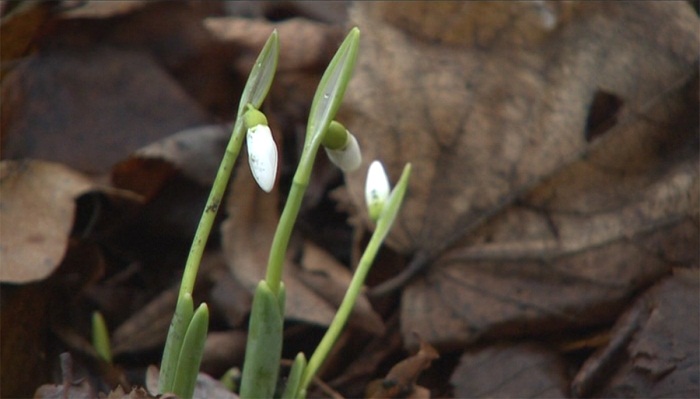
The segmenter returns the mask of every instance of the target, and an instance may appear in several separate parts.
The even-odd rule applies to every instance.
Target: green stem
[[[300,387],[302,392],[305,391],[316,373],[323,363],[343,329],[349,317],[361,291],[366,277],[372,265],[374,259],[383,241],[384,237],[382,233],[375,230],[354,274],[350,284],[341,304],[332,321],[326,333],[310,358],[307,367],[305,368]]]
[[[210,233],[219,207],[226,189],[232,170],[241,148],[244,136],[244,127],[241,118],[238,118],[213,184],[212,188],[195,234],[186,263],[179,293],[179,298],[186,293],[191,295],[193,291],[198,270],[205,247]]]
[[[271,247],[268,262],[265,280],[269,286],[271,291],[277,295],[281,281],[285,255],[294,225],[301,206],[302,202],[308,183],[303,183],[299,182],[295,179],[290,190],[288,198],[277,226]]]

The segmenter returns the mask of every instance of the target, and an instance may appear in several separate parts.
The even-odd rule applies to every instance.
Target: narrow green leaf
[[[92,342],[94,348],[100,357],[108,363],[112,362],[109,334],[105,321],[102,315],[99,311],[94,311],[92,317]]]
[[[276,387],[279,372],[283,335],[283,312],[284,304],[280,301],[284,296],[284,286],[280,285],[280,297],[275,295],[265,281],[261,281],[257,286],[252,304],[245,358],[242,374],[240,396],[245,399],[262,398],[272,398]]]
[[[352,74],[356,61],[359,44],[360,30],[356,26],[349,33],[337,51],[323,75],[312,102],[307,128],[306,143],[322,138],[322,134],[328,127],[337,112]]]
[[[188,399],[193,397],[195,387],[203,354],[208,329],[209,317],[209,313],[207,305],[202,303],[194,313],[186,333],[181,349],[174,381],[172,392],[181,398]]]
[[[293,180],[305,188],[308,184],[314,161],[323,137],[340,106],[355,65],[359,43],[359,29],[353,28],[339,48],[323,75],[316,92],[311,106],[303,151]]]
[[[159,393],[173,392],[172,391],[179,358],[185,336],[194,312],[192,295],[186,293],[179,297],[176,308],[169,330],[161,363],[159,382]]]
[[[299,352],[292,365],[284,392],[282,396],[283,399],[294,399],[300,397],[298,390],[299,390],[301,382],[302,375],[306,366],[306,359],[303,353]]]
[[[267,40],[256,61],[250,73],[241,97],[237,117],[244,115],[246,105],[250,103],[254,108],[259,109],[270,88],[277,67],[279,51],[279,45],[278,34],[275,29]]]
[[[403,202],[404,197],[407,190],[409,177],[410,177],[412,165],[408,162],[404,167],[404,168],[398,182],[384,205],[382,212],[377,222],[376,230],[382,241],[383,241],[391,228]]]

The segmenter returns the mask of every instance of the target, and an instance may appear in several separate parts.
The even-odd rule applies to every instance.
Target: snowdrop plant
[[[282,272],[286,251],[319,148],[323,146],[330,160],[345,172],[358,169],[362,161],[358,140],[338,122],[333,120],[339,108],[355,64],[359,43],[359,29],[353,28],[331,61],[320,82],[311,106],[303,150],[270,248],[265,277],[256,288],[251,309],[245,356],[239,394],[243,398],[272,398],[277,388],[283,338],[283,327],[286,295]],[[259,186],[268,193],[273,189],[277,170],[277,150],[265,116],[259,109],[269,89],[276,67],[279,49],[277,33],[273,32],[262,51],[250,75],[243,93],[232,135],[196,233],[185,268],[178,300],[166,343],[160,370],[159,393],[172,392],[183,398],[192,397],[207,331],[208,311],[205,303],[194,312],[192,291],[202,252],[234,163],[245,135],[251,172]],[[325,360],[349,318],[370,267],[398,212],[407,188],[411,167],[407,163],[394,191],[390,190],[388,180],[380,164],[381,176],[373,162],[367,188],[373,191],[367,202],[376,225],[374,232],[354,274],[347,292],[325,335],[308,361],[302,352],[296,356],[284,387],[283,398],[304,398],[311,380]]]
[[[207,332],[209,314],[206,304],[201,304],[195,312],[192,295],[198,270],[206,243],[236,160],[242,147],[243,137],[247,135],[246,129],[259,125],[245,127],[244,112],[260,107],[269,90],[276,70],[279,52],[278,34],[275,30],[269,37],[253,67],[243,91],[232,134],[225,152],[195,234],[182,277],[176,307],[167,336],[162,358],[158,383],[159,394],[173,393],[182,398],[192,398]],[[263,181],[271,187],[274,177],[268,177]],[[259,140],[252,144],[254,148],[258,147]],[[249,124],[255,122],[251,115]]]

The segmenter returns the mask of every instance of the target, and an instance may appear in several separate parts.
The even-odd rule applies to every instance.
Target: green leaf
[[[172,392],[184,399],[188,399],[193,397],[195,387],[203,354],[208,329],[209,317],[209,313],[207,305],[202,303],[195,312],[188,327],[181,349],[174,381]]]
[[[306,359],[303,353],[299,352],[292,365],[285,390],[282,396],[283,399],[292,399],[297,398],[302,396],[298,391],[300,387],[302,375],[306,366]]]
[[[298,167],[293,180],[303,186],[308,185],[314,160],[324,135],[340,106],[347,86],[351,77],[356,61],[359,44],[359,28],[353,28],[341,45],[324,73],[316,92],[311,106],[305,139],[304,147]]]
[[[92,340],[93,346],[100,357],[108,363],[112,362],[109,334],[105,321],[102,315],[99,311],[94,311],[92,317]]]
[[[172,391],[179,358],[185,336],[194,312],[192,295],[186,293],[179,297],[176,308],[169,330],[161,363],[159,382],[159,393],[173,392]]]
[[[241,97],[237,117],[244,115],[246,104],[251,104],[254,108],[259,109],[268,92],[274,77],[277,67],[279,52],[279,45],[278,34],[275,29],[268,39],[260,53],[250,73]]]
[[[272,398],[276,387],[279,372],[283,335],[283,310],[284,286],[280,285],[280,296],[275,295],[265,281],[261,281],[256,288],[252,305],[246,349],[245,360],[242,373],[240,397],[245,399],[260,398]]]
[[[408,182],[412,167],[410,163],[407,163],[404,168],[398,182],[384,205],[381,215],[379,217],[375,231],[380,236],[382,241],[384,240],[390,229],[399,211],[408,186]]]

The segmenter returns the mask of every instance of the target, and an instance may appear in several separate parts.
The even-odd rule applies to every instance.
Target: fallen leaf
[[[205,373],[216,376],[221,376],[232,367],[243,364],[247,339],[247,332],[240,330],[231,330],[227,331],[212,331],[207,334],[200,370]]]
[[[66,252],[76,210],[76,198],[94,187],[92,181],[85,176],[65,166],[53,163],[40,161],[1,161],[0,166],[0,189],[2,193],[0,201],[0,234],[4,238],[0,248],[3,264],[0,270],[0,281],[7,283],[25,283],[42,280],[48,276],[58,267]]]
[[[39,399],[56,399],[60,398],[79,399],[89,399],[97,396],[94,388],[88,379],[75,377],[73,367],[73,359],[69,353],[61,353],[61,359],[62,385],[47,384],[43,385],[36,389],[33,397]]]
[[[112,169],[111,178],[114,185],[143,195],[147,198],[155,196],[158,192],[175,174],[179,173],[197,183],[207,187],[211,186],[218,170],[220,162],[231,134],[230,129],[217,125],[209,125],[189,129],[173,134],[155,142],[148,144],[132,153],[129,157],[116,164]]]
[[[407,397],[409,398],[430,397],[429,390],[426,397],[425,388],[416,385],[416,381],[422,372],[430,367],[433,360],[439,358],[438,352],[427,342],[421,341],[420,348],[416,354],[394,365],[384,379],[376,381],[370,384],[367,389],[367,398],[388,398]]]
[[[135,353],[139,351],[148,350],[152,349],[164,344],[177,300],[178,287],[172,287],[171,289],[164,291],[140,310],[134,314],[115,329],[111,336],[112,352],[115,356],[125,353]]]
[[[279,72],[292,71],[298,71],[306,69],[318,69],[327,61],[344,37],[343,31],[334,26],[299,18],[294,18],[277,23],[261,22],[260,20],[230,17],[210,17],[203,22],[205,26],[217,40],[229,47],[232,54],[234,49],[240,52],[241,48],[245,49],[248,56],[235,58],[231,56],[231,60],[236,62],[236,69],[243,72],[251,69],[259,51],[274,28],[278,31],[280,40],[280,51],[278,67]]]
[[[52,7],[52,4],[48,2],[21,2],[13,4],[9,2],[2,3],[2,10],[0,24],[0,46],[3,49],[0,55],[0,61],[3,66],[0,72],[0,79],[4,78],[6,74],[19,59],[26,56],[31,53],[35,46],[35,41],[44,25],[49,19]]]
[[[566,366],[563,360],[555,353],[543,347],[532,344],[516,344],[495,346],[464,354],[450,379],[455,388],[455,397],[483,398],[560,398],[568,396],[567,391],[568,380],[566,374]]]
[[[2,87],[3,114],[2,121],[3,141],[2,154],[4,158],[38,158],[61,163],[85,172],[102,173],[140,147],[185,128],[206,123],[208,118],[204,112],[164,70],[148,54],[132,50],[97,47],[88,50],[60,51],[44,50],[25,60],[8,73]]]
[[[698,397],[700,393],[700,383],[697,378],[700,371],[700,343],[698,337],[700,326],[699,310],[700,298],[700,282],[697,268],[685,269],[674,269],[674,275],[657,284],[638,299],[628,313],[634,316],[631,323],[621,323],[612,331],[616,336],[621,334],[624,345],[603,363],[596,356],[585,363],[573,384],[574,394],[598,397]],[[602,350],[608,352],[613,347]]]
[[[373,291],[376,296],[397,288],[422,271],[403,292],[401,310],[403,335],[409,346],[415,346],[413,330],[435,345],[450,347],[471,343],[485,335],[515,335],[611,321],[629,296],[670,271],[666,248],[673,244],[675,254],[686,262],[693,260],[698,237],[697,102],[698,16],[688,4],[655,2],[638,4],[590,2],[491,3],[411,2],[397,14],[381,3],[357,3],[351,9],[351,18],[363,31],[362,52],[346,98],[348,126],[357,136],[363,151],[363,167],[346,177],[350,193],[358,209],[363,209],[364,172],[373,158],[382,160],[394,182],[405,161],[415,165],[408,196],[386,243],[412,258],[404,273]],[[607,111],[590,117],[592,103],[599,97],[609,98]],[[646,27],[664,21],[662,30],[650,36]],[[618,121],[605,131],[601,120]]]

